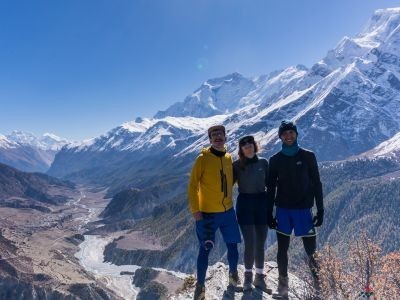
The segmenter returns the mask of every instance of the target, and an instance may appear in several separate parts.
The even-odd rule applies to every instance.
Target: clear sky
[[[51,132],[66,138],[77,140],[97,136],[126,121],[134,119],[138,116],[149,117],[173,103],[181,100],[201,85],[205,80],[238,71],[246,76],[260,75],[292,65],[303,64],[309,67],[323,57],[329,49],[333,48],[344,35],[352,36],[359,32],[375,9],[399,6],[399,1],[379,0],[337,0],[333,1],[313,0],[161,0],[157,1],[111,0],[54,0],[42,1],[9,0],[0,2],[0,133],[7,134],[16,129],[39,134]]]

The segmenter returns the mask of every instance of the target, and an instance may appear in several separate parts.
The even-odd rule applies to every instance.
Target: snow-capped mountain
[[[165,161],[172,157],[176,159],[195,155],[208,141],[205,131],[210,124],[222,123],[226,126],[228,135],[228,150],[235,152],[238,138],[246,134],[255,134],[265,155],[269,155],[280,148],[276,130],[282,119],[290,119],[296,122],[299,128],[299,139],[302,146],[313,149],[320,160],[340,160],[363,153],[375,147],[400,131],[400,58],[398,48],[400,41],[400,8],[377,10],[360,34],[353,38],[346,37],[320,61],[309,69],[301,65],[253,78],[247,78],[237,73],[206,81],[201,87],[183,101],[176,103],[163,112],[158,112],[153,119],[139,119],[122,125],[97,138],[79,145],[71,145],[61,150],[50,170],[51,174],[62,176],[76,172],[87,174],[89,169],[93,168],[93,162],[100,168],[110,165],[112,160],[124,156],[125,162],[151,157]],[[79,165],[72,162],[79,161]]]
[[[69,143],[69,141],[50,133],[45,133],[40,138],[31,133],[15,130],[10,134],[6,136],[9,140],[14,142],[20,145],[30,146],[38,148],[42,150],[46,150],[57,151],[61,149],[65,145]]]
[[[50,133],[45,133],[42,137],[37,137],[33,134],[21,131],[13,131],[12,133],[5,136],[0,134],[0,162],[4,163],[24,171],[32,171],[45,172],[51,164],[57,151],[58,151],[69,142],[67,140]]]
[[[166,116],[185,117],[185,116],[202,117],[207,117],[219,114],[224,114],[232,112],[239,108],[241,105],[240,100],[248,94],[256,85],[254,81],[244,77],[238,73],[234,73],[224,77],[212,79],[204,82],[200,88],[196,90],[193,94],[187,97],[183,102],[179,102],[171,106],[165,111],[159,111],[155,116],[155,118],[162,118]]]
[[[359,34],[353,38],[345,36],[338,44],[335,49],[329,51],[326,57],[318,63],[315,67],[320,67],[329,73],[335,69],[349,64],[358,58],[365,56],[372,50],[383,46],[387,48],[385,52],[396,54],[396,49],[392,43],[393,39],[392,35],[396,33],[399,29],[398,27],[400,15],[400,8],[389,8],[385,9],[380,9],[376,11]]]
[[[305,88],[313,84],[316,80],[321,79],[319,75],[312,74],[303,79],[308,70],[304,65],[293,66],[282,70],[273,72],[267,75],[251,78],[246,78],[237,72],[220,78],[211,79],[202,84],[202,86],[187,97],[184,101],[175,103],[164,111],[159,111],[154,118],[159,119],[168,116],[180,117],[185,116],[189,116],[203,118],[215,115],[223,114],[227,115],[235,112],[250,105],[267,105],[278,96],[288,95],[293,91],[292,86],[300,85]]]
[[[174,157],[179,151],[197,143],[199,139],[206,139],[207,128],[226,119],[226,115],[218,115],[207,118],[181,117],[166,117],[162,119],[138,119],[132,122],[127,122],[113,129],[107,133],[95,139],[85,141],[79,144],[70,144],[63,147],[57,154],[48,172],[54,176],[63,177],[69,175],[73,178],[77,176],[85,181],[89,178],[93,181],[108,182],[109,184],[127,182],[134,183],[129,178],[134,175],[139,181],[137,170],[143,175],[154,173],[155,169],[161,175],[161,165],[170,162],[169,158]],[[108,175],[104,177],[105,171]]]
[[[0,148],[3,149],[8,149],[17,147],[17,143],[14,142],[10,140],[5,136],[1,134],[0,135]]]
[[[87,140],[82,143],[73,143],[69,144],[65,147],[65,151],[71,150],[79,152],[86,151],[96,152],[115,151],[156,150],[174,149],[179,144],[186,144],[188,139],[192,136],[203,135],[211,125],[222,122],[227,117],[223,115],[220,115],[207,118],[181,117],[167,117],[160,119],[155,119],[139,118],[134,121],[124,123],[105,134],[95,139]]]

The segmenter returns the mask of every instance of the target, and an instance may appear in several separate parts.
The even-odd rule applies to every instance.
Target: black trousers
[[[277,259],[279,274],[281,276],[288,276],[288,251],[290,243],[290,237],[277,232],[277,240],[278,246]],[[308,237],[302,237],[304,248],[308,257],[308,263],[312,273],[315,278],[317,275],[317,264],[315,260],[314,255],[316,251],[316,236],[312,236]]]

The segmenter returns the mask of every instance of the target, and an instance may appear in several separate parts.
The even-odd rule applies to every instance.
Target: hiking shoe
[[[229,286],[236,287],[234,288],[239,287],[240,287],[241,284],[240,279],[237,272],[235,273],[230,273],[229,276]]]
[[[253,274],[252,272],[245,272],[244,275],[244,277],[243,290],[246,291],[252,290]]]
[[[195,288],[193,300],[205,300],[205,285],[203,284],[196,283],[196,287]]]
[[[278,287],[277,292],[272,295],[272,298],[275,299],[288,299],[288,277],[286,276],[279,276],[278,281]]]
[[[256,272],[255,278],[253,283],[255,287],[266,293],[270,295],[272,294],[272,290],[269,288],[267,288],[266,279],[266,275],[264,274],[257,274]]]
[[[243,292],[243,287],[241,284],[241,282],[237,272],[235,273],[230,273],[229,276],[229,282],[227,290],[230,294],[237,292]]]
[[[314,277],[314,281],[313,285],[314,291],[314,296],[313,300],[321,300],[323,299],[322,295],[322,291],[319,279],[316,275],[316,277]]]

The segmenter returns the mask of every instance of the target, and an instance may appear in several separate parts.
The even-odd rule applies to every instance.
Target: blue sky
[[[338,0],[332,1],[310,0],[291,0],[239,1],[202,0],[140,1],[65,0],[31,1],[0,1],[0,133],[7,134],[15,129],[22,130],[38,134],[49,132],[71,139],[79,140],[99,135],[124,122],[140,116],[149,117],[173,103],[182,100],[206,80],[236,71],[246,76],[265,74],[291,65],[302,64],[310,66],[321,58],[345,35],[352,36],[359,32],[375,9],[399,6],[399,1],[371,0]]]

